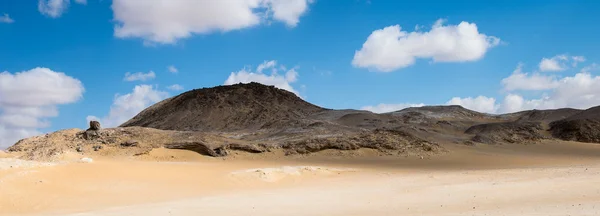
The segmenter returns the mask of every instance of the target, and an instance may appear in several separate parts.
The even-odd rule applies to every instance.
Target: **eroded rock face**
[[[577,119],[573,120],[565,120],[553,122],[550,125],[550,131],[554,137],[564,140],[573,141],[592,143],[600,143],[600,120],[592,119]]]
[[[121,146],[126,147],[133,147],[138,145],[139,143],[138,141],[134,140],[128,140],[120,144]]]
[[[433,153],[439,153],[445,150],[436,143],[425,140],[403,131],[393,130],[380,130],[376,130],[348,136],[341,136],[324,138],[306,139],[297,141],[287,142],[281,146],[288,155],[299,154],[306,154],[330,149],[343,150],[355,150],[363,148],[375,149],[381,152],[396,154],[402,154],[410,152],[417,153],[422,153],[426,152]]]
[[[531,122],[504,122],[500,123],[492,123],[476,125],[469,128],[464,133],[475,135],[471,140],[475,142],[489,144],[514,143],[528,144],[537,142],[543,139],[548,139],[542,133],[543,129],[541,123]]]

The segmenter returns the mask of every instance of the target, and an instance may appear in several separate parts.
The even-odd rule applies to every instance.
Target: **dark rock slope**
[[[600,105],[583,111],[576,114],[567,118],[550,123],[550,130],[553,136],[560,139],[574,141],[585,142],[600,143]]]
[[[312,114],[325,110],[325,109],[309,103],[290,92],[256,83],[249,83],[192,90],[160,102],[144,110],[130,120],[122,124],[121,127],[138,126],[167,130],[200,131],[224,131],[247,130],[257,130],[269,125],[274,125],[278,122],[300,120]]]
[[[335,110],[323,108],[307,102],[290,92],[257,83],[249,83],[192,90],[160,102],[146,109],[122,125],[122,127],[139,126],[165,130],[192,131],[227,133],[232,137],[250,141],[265,141],[285,143],[324,137],[353,136],[379,130],[403,131],[411,136],[434,142],[456,142],[472,141],[489,144],[504,143],[526,143],[555,138],[588,142],[600,142],[600,131],[596,131],[600,122],[600,110],[591,109],[584,111],[574,109],[532,110],[500,115],[487,114],[469,110],[457,105],[413,107],[393,112],[378,114],[366,111],[354,110]]]

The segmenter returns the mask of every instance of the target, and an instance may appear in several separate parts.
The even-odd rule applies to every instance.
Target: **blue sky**
[[[527,109],[545,109],[565,107],[586,108],[600,104],[600,79],[594,63],[600,61],[598,1],[519,0],[511,1],[419,1],[349,0],[345,1],[303,0],[284,1],[268,0],[191,1],[187,0],[162,1],[88,0],[0,0],[0,72],[4,71],[0,76],[0,147],[9,145],[20,138],[65,128],[85,128],[87,119],[99,119],[104,125],[115,126],[155,102],[191,89],[240,82],[258,81],[292,91],[311,103],[330,108],[350,108],[384,112],[411,106],[443,104],[459,104],[471,109],[492,113],[512,112]],[[168,71],[171,65],[177,72]]]

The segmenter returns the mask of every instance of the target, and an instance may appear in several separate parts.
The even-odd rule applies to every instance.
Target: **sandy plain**
[[[571,142],[545,142],[533,145],[462,146],[448,145],[449,153],[426,158],[412,157],[381,157],[368,150],[343,153],[335,151],[326,151],[309,156],[285,157],[279,151],[257,155],[239,153],[227,158],[213,158],[182,150],[155,149],[150,154],[133,158],[94,158],[92,163],[81,162],[81,155],[67,155],[62,161],[46,163],[19,160],[8,154],[0,153],[0,215],[222,215],[600,215],[600,145]]]

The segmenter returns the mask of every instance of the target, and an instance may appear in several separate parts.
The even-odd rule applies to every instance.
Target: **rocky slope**
[[[550,123],[550,131],[554,137],[565,140],[577,141],[581,142],[600,143],[600,105],[580,112],[567,118],[556,121]]]
[[[567,118],[582,112],[582,110],[575,109],[569,108],[562,108],[564,109],[542,110],[530,110],[519,112],[517,116],[518,116],[517,122],[539,122],[547,124],[551,122]]]
[[[290,92],[256,83],[249,83],[192,90],[160,102],[144,110],[130,120],[122,124],[121,127],[136,126],[147,127],[165,130],[200,131],[221,131],[254,130],[277,127],[279,122],[292,122],[304,119],[309,115],[316,113],[325,109],[309,103]]]
[[[384,153],[399,155],[414,154],[437,154],[445,151],[444,144],[522,144],[535,143],[545,139],[560,139],[587,142],[600,142],[600,107],[583,111],[574,109],[535,110],[499,115],[480,113],[457,106],[429,106],[408,108],[393,112],[380,114],[359,110],[336,110],[324,108],[308,103],[290,92],[273,87],[255,83],[249,83],[192,90],[162,101],[146,109],[119,127],[95,131],[67,130],[22,140],[10,148],[9,152],[20,152],[24,157],[32,159],[51,158],[65,152],[73,152],[112,155],[139,155],[156,148],[184,149],[215,157],[227,156],[229,151],[242,151],[258,153],[279,149],[288,154],[305,154],[326,150],[355,150],[363,148],[374,149]]]

